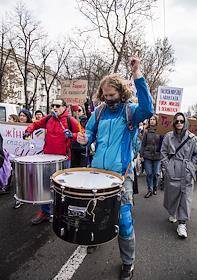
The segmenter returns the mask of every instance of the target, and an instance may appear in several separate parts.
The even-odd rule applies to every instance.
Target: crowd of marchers
[[[146,177],[147,191],[144,195],[144,199],[155,199],[159,188],[164,190],[164,206],[168,212],[168,218],[170,223],[177,223],[177,236],[183,239],[188,237],[187,226],[190,216],[194,184],[196,180],[197,160],[197,137],[188,130],[188,121],[184,114],[180,112],[174,115],[171,130],[165,136],[157,133],[158,117],[154,112],[151,95],[146,82],[140,70],[140,59],[135,55],[131,60],[131,70],[137,91],[136,98],[130,89],[119,75],[115,74],[108,75],[101,80],[97,94],[98,106],[94,108],[86,104],[83,106],[76,104],[69,106],[61,99],[53,100],[51,107],[51,113],[45,116],[40,109],[36,111],[33,118],[30,112],[24,108],[16,115],[9,115],[9,122],[29,123],[24,132],[23,138],[27,140],[35,130],[42,128],[46,130],[43,154],[67,155],[66,168],[79,167],[89,167],[117,172],[125,177],[123,190],[121,194],[121,201],[119,219],[119,234],[118,239],[121,259],[120,280],[126,280],[131,279],[133,275],[135,258],[135,235],[132,216],[133,200],[133,194],[138,194],[138,176],[145,172]],[[9,153],[3,147],[3,139],[0,134],[0,194],[9,194],[11,180],[14,175],[9,158]],[[43,204],[31,221],[34,226],[50,220],[51,204]],[[16,200],[14,204],[15,209],[24,204]],[[96,251],[96,246],[89,246],[88,253]]]

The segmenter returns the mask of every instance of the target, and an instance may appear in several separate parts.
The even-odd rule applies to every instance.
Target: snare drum
[[[59,155],[44,154],[35,155],[20,157],[14,159],[15,170],[16,182],[16,193],[15,198],[20,201],[28,203],[39,204],[46,204],[52,202],[52,195],[50,189],[50,176],[58,170],[66,168],[65,167],[67,157]]]
[[[118,223],[120,200],[120,193],[123,182],[123,177],[116,173],[100,169],[90,168],[72,168],[59,171],[52,175],[52,182],[54,190],[53,221],[53,229],[58,237],[68,242],[81,245],[95,245],[104,243],[115,238],[119,231]]]

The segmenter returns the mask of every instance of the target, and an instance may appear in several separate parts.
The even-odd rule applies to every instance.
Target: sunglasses
[[[176,119],[175,124],[180,124],[178,123],[183,124],[184,124],[185,121],[183,120],[177,120]]]
[[[57,107],[55,108],[59,108],[63,105],[59,105],[53,104],[52,103],[51,108]]]

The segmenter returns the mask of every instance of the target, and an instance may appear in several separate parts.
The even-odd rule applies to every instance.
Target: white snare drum
[[[43,154],[27,156],[15,158],[14,162],[15,166],[16,186],[16,193],[15,198],[20,201],[28,203],[39,204],[46,204],[52,202],[52,195],[50,189],[50,177],[53,173],[66,167],[66,163],[67,157],[59,155]]]

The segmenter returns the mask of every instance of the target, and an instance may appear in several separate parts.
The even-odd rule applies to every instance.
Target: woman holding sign
[[[175,224],[178,220],[177,235],[182,238],[187,238],[187,232],[186,223],[190,217],[194,181],[196,180],[197,160],[197,140],[196,136],[188,131],[188,123],[183,113],[178,113],[174,116],[173,123],[173,131],[167,133],[164,139],[161,150],[162,158],[162,164],[164,171],[164,206],[168,211],[169,215],[169,221]]]

